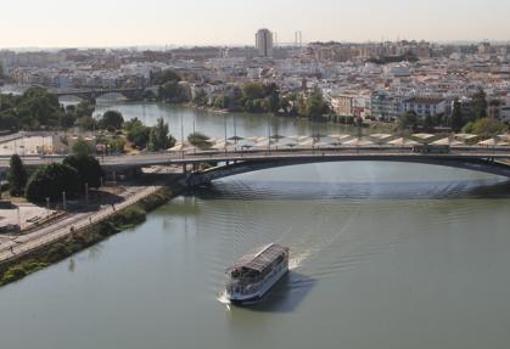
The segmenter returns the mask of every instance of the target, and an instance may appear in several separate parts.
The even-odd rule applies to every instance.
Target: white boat
[[[282,277],[288,272],[289,260],[289,248],[281,246],[277,244],[272,243],[256,253],[243,256],[240,260],[227,270],[227,281],[225,291],[225,296],[232,304],[241,305],[254,304],[260,302],[263,298]]]

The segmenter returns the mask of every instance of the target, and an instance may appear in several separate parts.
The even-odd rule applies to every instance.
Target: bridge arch
[[[130,99],[123,94],[124,93],[118,92],[104,92],[106,93],[96,95],[95,98],[96,102],[99,99],[104,99],[108,100],[109,99],[114,100],[112,99],[119,100],[126,100]]]
[[[121,96],[129,100],[140,99],[143,95],[146,89],[142,88],[120,88],[116,89],[108,89],[74,90],[56,90],[52,92],[59,97],[75,97],[79,98],[83,100],[94,101],[99,98],[109,95],[113,95]]]
[[[495,162],[490,159],[468,158],[426,157],[422,156],[408,157],[391,157],[386,158],[382,157],[373,158],[360,156],[355,158],[336,157],[326,157],[322,158],[318,157],[307,159],[289,160],[244,161],[216,167],[203,171],[189,174],[187,178],[187,184],[192,187],[207,184],[215,180],[232,176],[247,173],[268,169],[298,165],[322,163],[359,162],[365,161],[378,162],[411,163],[447,167],[467,170],[502,176],[510,178],[510,165]]]

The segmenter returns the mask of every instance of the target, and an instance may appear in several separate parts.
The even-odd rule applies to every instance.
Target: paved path
[[[138,201],[148,196],[162,188],[158,186],[152,186],[150,187],[134,187],[122,194],[126,199],[120,203],[115,204],[114,208],[110,205],[104,206],[98,211],[74,214],[53,224],[40,229],[26,235],[15,237],[8,242],[5,242],[0,245],[0,263],[11,260],[32,250],[50,244],[63,238],[71,234],[71,226],[74,227],[74,232],[98,222],[107,219],[118,211],[132,205]]]

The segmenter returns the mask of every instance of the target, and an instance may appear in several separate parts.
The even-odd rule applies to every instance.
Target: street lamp
[[[234,114],[233,120],[234,136],[234,140],[235,144],[234,151],[237,152],[237,143],[238,141],[237,136],[236,119],[236,114]]]
[[[225,113],[224,118],[224,150],[226,154],[227,152],[227,116]]]
[[[46,203],[47,213],[47,217],[49,217],[50,213],[50,197],[46,197]]]
[[[89,182],[85,183],[85,197],[86,203],[88,206],[89,202],[89,187],[88,183]]]
[[[268,113],[267,118],[267,124],[268,140],[268,151],[270,154],[271,150],[271,132],[270,121],[270,117]]]
[[[181,144],[185,145],[184,144],[184,134],[183,117],[181,113],[180,117],[181,131]]]
[[[17,216],[18,226],[21,231],[22,226],[21,225],[20,207],[18,205],[17,208]]]

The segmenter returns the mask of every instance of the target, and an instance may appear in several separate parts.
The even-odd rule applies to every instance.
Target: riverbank
[[[184,188],[176,180],[169,185],[147,188],[147,192],[134,197],[112,207],[110,212],[106,212],[93,220],[91,216],[85,216],[70,228],[66,225],[63,229],[57,230],[40,237],[41,242],[33,241],[27,241],[31,246],[18,246],[0,254],[0,287],[23,278],[50,265],[58,262],[76,253],[127,229],[131,228],[145,221],[147,213],[162,205],[181,193]]]

